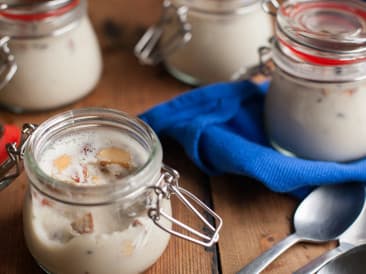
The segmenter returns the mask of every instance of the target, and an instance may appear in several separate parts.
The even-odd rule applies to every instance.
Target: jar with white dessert
[[[86,0],[52,0],[32,1],[25,0],[21,1],[6,1],[0,4],[0,56],[2,60],[0,70],[0,105],[14,112],[39,111],[51,109],[69,104],[87,95],[95,86],[100,78],[102,65],[99,45],[87,14]]]
[[[9,184],[19,173],[23,162],[29,181],[29,187],[25,197],[23,217],[25,239],[30,252],[41,267],[48,273],[72,274],[93,273],[119,274],[124,273],[140,273],[149,267],[160,257],[167,246],[171,234],[178,236],[204,246],[210,246],[218,241],[218,233],[222,223],[221,218],[192,194],[178,185],[178,172],[162,163],[162,147],[156,135],[149,126],[140,120],[118,111],[107,109],[87,108],[63,113],[49,119],[37,127],[31,124],[26,124],[23,129],[23,137],[20,145],[8,144],[9,160],[0,169],[0,174],[7,174],[0,181],[0,189]],[[202,221],[206,231],[198,231],[179,221],[172,216],[170,196],[175,196]],[[216,222],[216,228],[206,219],[207,215]],[[179,233],[172,223],[180,228]]]
[[[334,0],[290,0],[283,3],[277,11],[276,24],[276,33],[272,45],[272,57],[275,67],[265,104],[265,120],[267,133],[273,146],[283,153],[308,159],[343,162],[355,160],[366,156],[366,37],[366,5],[363,1],[352,0],[348,1]]]
[[[188,84],[199,85],[213,82],[234,80],[257,65],[257,48],[266,43],[272,35],[272,25],[271,18],[261,8],[261,0],[255,0],[164,0],[163,5],[163,12],[159,22],[148,29],[136,45],[134,52],[143,64],[155,64],[162,61],[168,72],[178,79]]]

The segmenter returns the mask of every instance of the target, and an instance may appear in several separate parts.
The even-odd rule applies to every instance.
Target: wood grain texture
[[[292,220],[294,211],[298,203],[295,199],[286,195],[273,193],[266,189],[259,183],[245,177],[227,176],[212,178],[213,199],[214,207],[217,213],[224,217],[224,226],[220,236],[219,247],[219,251],[221,263],[222,273],[229,274],[235,273],[258,256],[292,232]],[[334,243],[322,244],[311,244],[299,243],[285,253],[265,269],[264,273],[291,273],[314,258],[320,255],[335,245]]]

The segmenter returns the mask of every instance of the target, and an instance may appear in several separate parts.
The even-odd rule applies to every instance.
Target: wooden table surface
[[[273,193],[266,189],[259,183],[245,177],[233,176],[208,177],[199,170],[184,154],[183,150],[175,142],[163,139],[164,161],[181,172],[181,184],[211,206],[224,220],[219,242],[216,246],[206,249],[183,240],[172,237],[167,249],[158,261],[146,273],[172,274],[177,273],[195,274],[216,273],[234,273],[257,256],[291,232],[292,215],[297,204],[296,200],[285,195]],[[81,101],[64,108],[45,113],[15,114],[0,110],[0,123],[13,123],[20,126],[25,122],[40,123],[49,117],[62,111],[81,107],[94,106],[114,108],[136,115],[160,102],[170,99],[191,88],[179,82],[166,73],[162,67],[141,66],[133,55],[133,46],[146,28],[159,18],[161,2],[156,0],[109,0],[107,1],[89,1],[89,14],[99,39],[103,54],[104,67],[101,80],[93,92]],[[27,184],[26,178],[23,173],[13,184],[0,193],[0,274],[31,273],[42,273],[27,250],[23,237],[21,211],[25,189]],[[264,273],[289,273],[332,247],[334,243],[323,245],[298,244],[269,266]],[[173,203],[174,216],[190,224],[197,223],[179,203]]]

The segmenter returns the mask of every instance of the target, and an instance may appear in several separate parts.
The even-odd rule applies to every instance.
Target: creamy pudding
[[[265,112],[266,127],[272,143],[283,152],[305,158],[330,161],[351,161],[366,156],[366,109],[364,103],[366,99],[366,81],[361,81],[354,83],[333,84],[302,81],[276,70],[266,98]]]
[[[149,267],[161,256],[169,241],[169,234],[160,229],[147,215],[147,210],[155,204],[156,198],[151,192],[143,191],[135,196],[135,190],[141,190],[140,182],[131,180],[123,186],[123,180],[135,173],[148,161],[149,153],[133,138],[119,131],[97,128],[92,128],[64,134],[56,140],[47,144],[38,156],[39,166],[47,175],[63,183],[66,190],[70,189],[70,196],[74,195],[71,188],[85,189],[85,193],[80,194],[80,203],[95,187],[115,187],[116,192],[120,190],[127,191],[123,199],[102,204],[72,204],[54,199],[31,187],[25,201],[24,210],[24,232],[29,250],[43,268],[52,273],[82,274],[87,273],[107,274],[134,273],[140,273]],[[163,199],[160,206],[167,214],[171,215],[170,200]],[[171,224],[164,220],[160,220],[163,225],[170,228]],[[149,184],[154,186],[154,177]],[[52,182],[47,188],[53,189]]]
[[[18,111],[31,111],[44,110],[62,106],[75,101],[87,95],[94,88],[100,77],[102,65],[101,56],[98,43],[89,20],[87,17],[83,17],[75,28],[61,35],[34,39],[14,38],[9,41],[9,48],[14,56],[17,66],[17,70],[13,78],[0,92],[0,103],[13,110]]]
[[[202,0],[198,1],[172,0],[170,8],[165,11],[166,18],[162,26],[162,35],[158,49],[162,55],[163,62],[169,72],[178,79],[190,84],[198,85],[215,82],[235,80],[242,73],[259,63],[258,47],[268,44],[268,39],[273,35],[271,17],[261,9],[261,1],[256,0],[246,1],[224,1],[216,0],[212,1]],[[183,23],[191,35],[191,39],[184,42],[182,33]],[[182,15],[180,21],[178,14],[183,14],[186,7],[186,14]],[[144,62],[143,58],[139,59]]]

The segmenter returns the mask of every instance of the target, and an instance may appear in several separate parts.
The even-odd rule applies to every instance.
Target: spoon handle
[[[287,237],[281,241],[276,244],[253,261],[240,270],[237,274],[255,274],[259,273],[279,256],[289,248],[301,240],[296,234],[292,234]]]
[[[294,274],[311,274],[316,273],[326,264],[340,255],[344,253],[354,247],[354,245],[349,244],[345,243],[341,243],[339,246],[331,250],[316,258],[310,262],[293,273]]]

